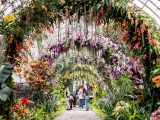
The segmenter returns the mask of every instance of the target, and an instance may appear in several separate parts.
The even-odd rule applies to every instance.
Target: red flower
[[[23,106],[27,106],[30,102],[30,100],[28,98],[24,97],[22,98],[21,99],[21,103]]]

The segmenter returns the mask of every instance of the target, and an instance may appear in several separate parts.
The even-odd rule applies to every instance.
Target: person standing
[[[68,87],[65,92],[66,101],[67,107],[66,111],[67,110],[70,110],[70,93]]]
[[[73,99],[73,103],[72,101],[74,108],[76,105],[76,96],[72,91],[71,94]]]
[[[86,111],[90,110],[89,109],[89,96],[87,90],[85,93],[85,99]]]
[[[83,89],[83,97],[84,95],[83,100],[83,105],[85,105],[85,96],[86,90],[84,86]]]
[[[71,94],[69,98],[70,110],[72,110],[73,98]]]
[[[81,86],[78,92],[79,103],[79,107],[83,109],[83,101],[84,97],[83,92],[83,86]]]
[[[70,105],[70,110],[72,110],[73,98],[74,100],[73,95],[74,94],[70,91],[69,90],[70,94],[69,99],[70,97],[69,101]]]

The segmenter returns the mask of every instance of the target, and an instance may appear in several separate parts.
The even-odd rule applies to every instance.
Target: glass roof
[[[160,0],[132,0],[132,3],[140,8],[141,8],[152,17],[155,19],[159,26],[160,26]],[[28,3],[32,0],[0,0],[0,17],[2,17],[3,15],[3,17],[12,12],[16,12],[17,8],[20,7],[24,6],[26,3],[26,2]]]
[[[132,2],[137,6],[140,8],[141,8],[152,17],[155,19],[159,26],[160,26],[160,0],[133,0]]]
[[[7,15],[12,12],[13,13],[17,12],[18,8],[21,7],[25,6],[26,4],[30,2],[30,0],[0,0],[0,17],[3,17]]]

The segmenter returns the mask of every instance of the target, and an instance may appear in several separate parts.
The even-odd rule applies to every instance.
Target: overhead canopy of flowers
[[[155,90],[155,84],[158,89],[160,87],[159,82],[160,81],[159,77],[160,71],[159,67],[160,57],[160,33],[158,30],[157,25],[153,19],[148,19],[148,15],[136,7],[132,6],[128,6],[129,0],[119,0],[115,1],[103,0],[84,0],[86,1],[72,0],[31,0],[14,11],[2,17],[0,21],[0,33],[3,37],[0,38],[0,43],[5,44],[6,47],[0,47],[3,58],[0,62],[8,61],[15,65],[14,71],[21,77],[24,77],[29,85],[34,87],[41,88],[54,85],[55,83],[55,74],[53,71],[54,66],[61,54],[66,53],[71,49],[76,49],[78,52],[85,48],[93,54],[92,57],[99,62],[95,63],[101,79],[105,78],[109,78],[115,79],[125,74],[133,72],[132,79],[136,85],[139,84],[143,84],[146,90],[144,99],[149,101],[154,100],[155,96],[152,97],[152,92],[157,95],[159,94],[159,90]],[[74,62],[81,62],[86,60],[79,56],[74,58]],[[70,72],[70,76],[65,75],[60,77],[62,79],[70,79],[74,75]],[[77,76],[79,76],[80,72],[76,72]],[[33,57],[33,53],[38,56]],[[93,73],[90,78],[94,78]],[[138,71],[142,71],[146,74],[141,73]],[[84,72],[83,76],[87,76]],[[150,93],[146,92],[150,90]]]

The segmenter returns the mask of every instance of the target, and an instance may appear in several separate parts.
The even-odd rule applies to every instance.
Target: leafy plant
[[[6,82],[8,78],[11,74],[13,67],[13,65],[9,63],[3,63],[5,64],[1,64],[0,67],[1,68],[0,73],[0,82],[1,86],[0,93],[0,100],[4,101],[5,102],[6,101],[8,97],[11,92],[11,89],[7,86]]]
[[[8,97],[11,92],[11,90],[6,84],[2,84],[1,86],[0,95],[0,99],[5,102],[6,101]]]
[[[0,116],[0,120],[4,120],[2,116]]]
[[[157,75],[160,74],[160,62],[158,62],[155,67],[154,66],[151,72],[151,77],[149,78],[152,78]]]
[[[0,116],[1,114],[4,118],[9,119],[10,119],[11,114],[10,113],[10,108],[12,101],[11,99],[7,99],[11,96],[11,90],[10,86],[12,84],[10,84],[11,82],[9,78],[10,78],[12,72],[13,66],[12,64],[8,63],[2,63],[4,64],[0,64]]]
[[[107,89],[108,93],[108,96],[112,102],[116,102],[115,103],[122,100],[127,99],[129,99],[125,96],[133,95],[133,86],[134,86],[131,80],[130,80],[128,75],[124,75],[114,80],[112,80],[111,85],[110,84],[108,91]]]

